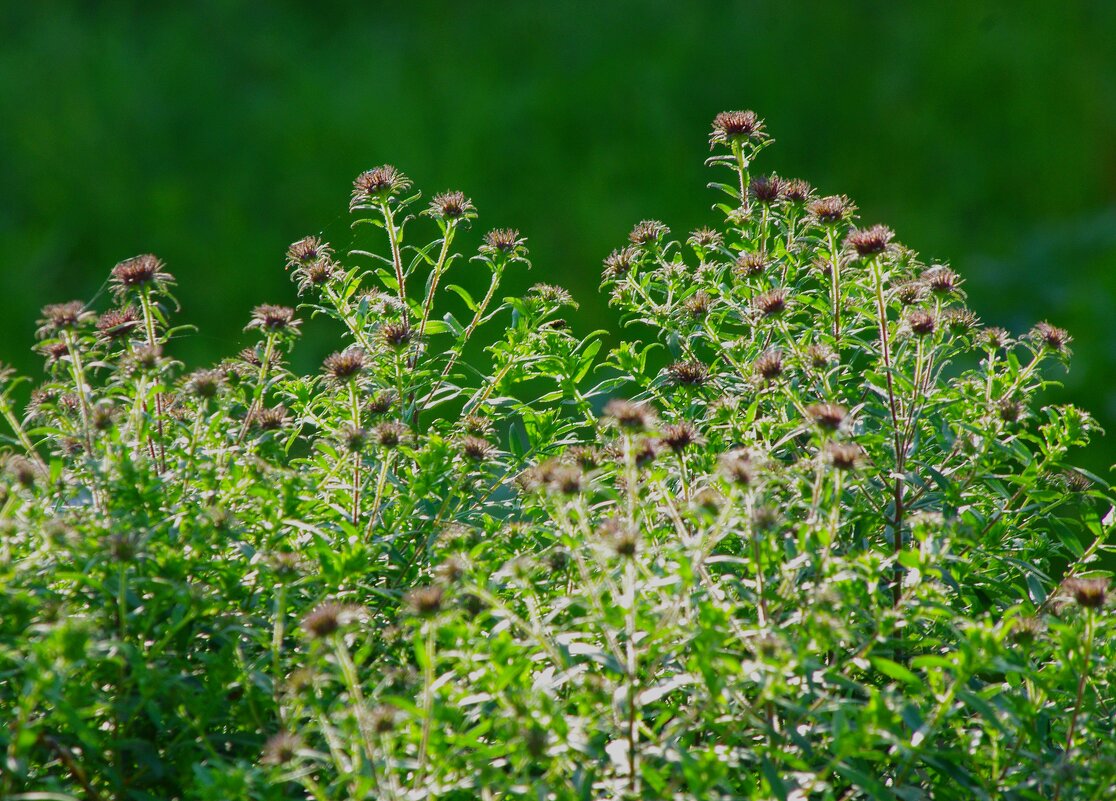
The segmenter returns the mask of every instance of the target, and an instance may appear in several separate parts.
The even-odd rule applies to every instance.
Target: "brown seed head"
[[[863,450],[857,445],[851,443],[829,442],[826,449],[826,453],[828,460],[836,469],[844,471],[852,471],[858,467],[864,456]]]
[[[394,448],[410,440],[411,431],[403,424],[397,421],[388,421],[377,425],[373,430],[374,435],[378,444],[383,447],[388,448]]]
[[[358,376],[364,371],[367,362],[365,352],[358,348],[351,348],[344,351],[331,354],[323,361],[323,369],[331,378],[340,383],[350,380]]]
[[[322,261],[329,261],[332,256],[332,250],[329,244],[314,236],[307,236],[291,244],[287,251],[287,264],[288,268],[306,267]]]
[[[930,311],[916,309],[908,313],[906,320],[911,331],[915,336],[922,337],[932,334],[935,330],[937,321],[935,315]]]
[[[288,419],[288,413],[286,407],[280,404],[273,407],[263,407],[258,409],[252,414],[251,423],[254,428],[263,431],[271,431],[280,429],[285,425]]]
[[[699,290],[683,302],[683,307],[693,318],[701,318],[707,315],[713,303],[713,299],[708,293],[703,290]]]
[[[488,460],[492,455],[494,448],[492,444],[487,440],[481,437],[472,435],[467,435],[462,438],[461,445],[462,452],[466,457],[472,461],[479,462]]]
[[[784,365],[782,353],[778,350],[768,350],[759,356],[753,363],[753,368],[756,373],[766,381],[773,381],[781,376],[784,371]]]
[[[845,241],[845,246],[862,258],[877,255],[888,249],[895,234],[884,225],[876,225],[865,229],[855,229],[848,234]]]
[[[122,308],[108,310],[97,319],[96,326],[103,341],[113,341],[128,338],[142,323],[142,319],[138,311],[129,305]]]
[[[752,198],[762,205],[769,205],[774,203],[780,198],[782,187],[782,180],[775,174],[767,176],[757,176],[753,177],[748,187],[748,191]]]
[[[644,431],[654,423],[655,415],[647,406],[622,399],[613,399],[608,402],[603,411],[604,416],[611,419],[618,427],[630,431]]]
[[[74,300],[66,303],[50,304],[42,308],[39,331],[40,335],[45,335],[74,328],[90,319],[93,315],[85,310],[84,305],[81,301]]]
[[[380,337],[387,345],[395,349],[402,349],[412,340],[413,332],[409,324],[401,322],[388,322],[383,325],[380,330]]]
[[[723,245],[723,238],[722,234],[714,229],[708,227],[704,227],[691,232],[688,242],[694,249],[703,252]]]
[[[826,196],[809,202],[807,209],[810,215],[820,224],[826,226],[833,226],[848,220],[855,211],[855,207],[846,196]]]
[[[927,292],[927,286],[920,281],[911,280],[897,285],[894,289],[894,294],[904,306],[909,306],[920,302],[925,299]]]
[[[294,734],[286,732],[280,732],[270,737],[264,746],[262,762],[266,764],[279,766],[288,764],[296,758],[298,752],[303,746],[301,738]]]
[[[701,444],[704,440],[693,425],[686,421],[669,425],[662,429],[659,439],[660,443],[667,447],[676,453],[680,453],[690,446]]]
[[[173,282],[173,276],[163,270],[164,266],[162,261],[152,254],[144,254],[126,260],[117,264],[111,271],[110,283],[115,294],[119,295],[130,289],[150,286],[160,288]]]
[[[659,221],[651,220],[644,220],[637,224],[633,229],[629,235],[630,241],[635,245],[644,246],[658,241],[669,233],[669,228]]]
[[[1037,324],[1029,334],[1030,339],[1044,348],[1057,352],[1065,352],[1072,338],[1066,330],[1054,326],[1048,322],[1044,321]]]
[[[962,280],[956,272],[944,265],[936,265],[925,272],[922,277],[929,290],[935,294],[945,296],[955,293],[959,288]]]
[[[710,141],[711,148],[717,144],[729,144],[754,139],[762,139],[764,128],[764,122],[752,110],[738,110],[736,111],[726,111],[718,113],[713,120]]]
[[[1061,587],[1064,593],[1073,597],[1080,606],[1091,609],[1098,609],[1104,606],[1110,581],[1107,577],[1098,577],[1096,578],[1071,578],[1064,581]]]
[[[345,621],[348,612],[347,608],[339,604],[331,602],[325,602],[318,606],[304,617],[301,624],[302,628],[307,635],[313,639],[323,639],[333,634],[339,630]]]
[[[768,268],[769,263],[766,257],[760,253],[751,253],[747,252],[741,254],[737,258],[733,268],[734,273],[740,276],[749,277],[758,275],[764,272]]]
[[[796,204],[803,204],[807,202],[811,199],[813,190],[809,183],[801,179],[790,179],[782,182],[781,187],[781,193],[783,200],[789,203]]]
[[[604,280],[616,279],[625,276],[639,260],[641,255],[640,250],[634,246],[628,246],[621,249],[615,249],[604,259],[602,276]]]
[[[745,451],[735,450],[724,454],[720,457],[719,464],[722,475],[731,483],[744,487],[752,485],[756,477],[756,469],[753,462]]]
[[[453,191],[435,195],[432,199],[428,211],[431,216],[447,222],[453,222],[473,215],[475,208],[470,200],[461,191]]]
[[[666,370],[672,382],[677,385],[696,386],[702,386],[710,381],[710,373],[708,367],[699,361],[685,361],[683,362],[676,362],[668,366]]]
[[[362,173],[354,180],[351,207],[355,207],[370,203],[385,201],[410,187],[412,182],[392,165],[383,165]]]
[[[379,416],[387,413],[392,407],[395,401],[395,393],[390,390],[382,390],[371,396],[366,405],[368,412],[374,416]]]
[[[753,304],[756,311],[763,317],[775,317],[780,315],[786,311],[788,303],[788,291],[782,288],[775,288],[761,294],[754,299]]]
[[[251,320],[245,330],[257,328],[266,333],[296,332],[302,321],[295,320],[295,310],[289,307],[271,304],[263,304],[258,306],[253,310]]]
[[[848,410],[843,405],[832,403],[822,403],[809,406],[806,410],[813,422],[821,428],[831,432],[839,429],[848,414]]]
[[[412,613],[421,617],[430,617],[441,611],[444,594],[443,588],[437,585],[416,588],[407,593],[405,600]]]
[[[984,346],[991,349],[1003,349],[1009,347],[1011,343],[1011,337],[1009,331],[1001,327],[988,327],[983,331],[981,339]]]
[[[526,253],[525,243],[526,239],[521,237],[519,231],[515,229],[495,229],[486,233],[483,244],[480,249],[483,253],[521,256]]]

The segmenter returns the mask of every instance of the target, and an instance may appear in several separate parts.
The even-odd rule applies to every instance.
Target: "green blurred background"
[[[201,328],[174,351],[189,367],[234,352],[246,340],[240,331],[253,304],[295,300],[281,263],[289,241],[319,231],[342,249],[351,242],[345,209],[351,180],[360,170],[389,160],[407,172],[426,193],[461,187],[482,212],[472,238],[493,226],[517,226],[529,237],[535,269],[518,282],[563,282],[582,300],[578,328],[615,327],[596,288],[601,258],[643,217],[659,217],[681,233],[713,219],[705,159],[709,120],[722,108],[754,107],[778,142],[759,166],[856,199],[865,222],[887,222],[928,258],[947,260],[967,277],[972,306],[985,321],[1022,331],[1042,317],[1072,330],[1076,358],[1060,397],[1087,406],[1114,434],[1086,456],[1091,468],[1105,471],[1116,458],[1116,334],[1116,2],[645,2],[307,3],[207,1],[175,4],[2,3],[5,44],[0,51],[0,249],[6,284],[0,304],[0,358],[36,375],[41,364],[29,351],[38,309],[46,302],[95,296],[114,262],[140,252],[157,252],[180,280],[181,319]],[[333,347],[327,332],[312,327],[297,357],[308,368]]]

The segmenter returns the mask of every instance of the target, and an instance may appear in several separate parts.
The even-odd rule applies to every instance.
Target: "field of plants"
[[[43,307],[35,347],[48,376],[20,403],[23,378],[3,369],[0,412],[7,425],[0,485],[0,798],[16,801],[471,799],[997,799],[1103,799],[1116,783],[1116,633],[1108,574],[1114,495],[1106,480],[1076,465],[1075,453],[1101,432],[1088,412],[1044,395],[1071,359],[1072,332],[1042,319],[1020,332],[985,325],[967,304],[963,278],[946,264],[928,263],[849,200],[762,168],[771,137],[755,112],[730,110],[714,118],[707,143],[716,223],[681,234],[649,217],[618,238],[600,273],[616,345],[567,321],[578,300],[550,277],[515,295],[500,288],[530,270],[531,244],[517,229],[481,227],[482,211],[461,191],[424,194],[390,164],[362,172],[351,185],[352,249],[307,235],[274,260],[292,279],[287,297],[263,299],[244,317],[249,346],[204,369],[185,370],[175,350],[190,331],[176,323],[175,276],[157,255],[137,255],[112,266],[102,302],[67,301]],[[308,375],[290,367],[303,328],[318,320],[333,326],[336,348]],[[487,231],[475,252],[458,246],[468,229]]]

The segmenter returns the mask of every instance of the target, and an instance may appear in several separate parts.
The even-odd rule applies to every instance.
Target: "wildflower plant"
[[[471,257],[458,250],[478,212],[462,192],[443,192],[425,204],[404,174],[387,164],[359,175],[351,192],[354,244],[345,255],[313,235],[291,244],[286,260],[299,305],[259,304],[246,322],[247,348],[211,367],[188,372],[174,358],[174,279],[156,256],[133,257],[111,270],[112,307],[98,315],[78,301],[46,307],[38,333],[47,375],[22,411],[16,401],[20,379],[4,369],[0,412],[11,429],[0,491],[0,794],[7,798],[188,799],[754,798],[759,799],[1096,798],[1116,780],[1113,620],[1105,561],[1113,519],[1111,487],[1072,464],[1072,452],[1097,432],[1091,416],[1072,406],[1043,405],[1042,392],[1069,354],[1070,334],[1046,322],[1021,337],[980,324],[953,269],[923,262],[884,226],[861,224],[850,200],[752,167],[771,140],[754,112],[723,112],[712,125],[717,222],[676,240],[663,222],[643,220],[604,262],[602,285],[630,336],[605,353],[599,331],[579,338],[560,315],[576,304],[562,287],[540,283],[521,297],[500,297],[504,276],[529,267],[526,239],[513,229],[491,229]],[[296,374],[287,362],[308,317],[332,318],[340,340],[317,372]],[[487,278],[481,298],[451,281],[466,269]]]

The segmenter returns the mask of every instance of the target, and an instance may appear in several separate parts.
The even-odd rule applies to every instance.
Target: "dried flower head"
[[[764,122],[752,110],[722,111],[714,117],[710,139],[711,148],[718,144],[730,144],[750,140],[759,140],[763,138]]]
[[[838,358],[837,353],[827,345],[823,343],[813,343],[806,348],[806,359],[808,364],[817,369],[823,369],[836,362]]]
[[[674,385],[701,386],[709,382],[711,376],[709,369],[706,365],[700,362],[692,361],[674,362],[665,369]]]
[[[32,487],[42,471],[37,463],[21,455],[14,454],[8,456],[4,462],[4,469],[18,484],[24,487]]]
[[[351,348],[329,355],[323,362],[323,371],[336,382],[341,383],[349,381],[359,376],[365,369],[367,362],[366,354],[361,348]]]
[[[126,306],[122,308],[108,310],[97,319],[96,326],[102,340],[107,341],[113,341],[128,338],[142,325],[142,319],[138,311],[133,306]]]
[[[641,257],[641,251],[634,246],[628,246],[621,249],[615,249],[604,259],[602,276],[604,280],[616,279],[628,274]]]
[[[536,298],[544,303],[549,305],[568,306],[576,307],[577,305],[572,296],[567,290],[558,285],[542,283],[539,283],[532,286],[528,291],[529,296]]]
[[[781,376],[784,371],[784,363],[781,351],[772,349],[764,352],[753,362],[753,371],[767,382],[773,381]]]
[[[848,411],[844,406],[834,403],[821,403],[809,406],[806,410],[812,421],[821,428],[827,431],[837,431],[848,416]]]
[[[463,454],[470,460],[476,462],[486,461],[491,457],[494,451],[494,446],[487,440],[482,437],[471,435],[467,435],[461,439],[461,449]]]
[[[935,265],[922,274],[922,280],[933,294],[945,296],[955,293],[959,288],[962,280],[956,272],[943,265]]]
[[[696,250],[702,253],[715,248],[720,247],[723,243],[723,235],[717,230],[707,227],[703,227],[692,231],[688,239],[688,244]]]
[[[261,761],[265,764],[279,766],[288,764],[296,758],[299,750],[303,747],[303,742],[298,735],[285,732],[279,732],[268,739],[264,747]]]
[[[430,617],[438,613],[442,607],[444,592],[443,587],[436,585],[416,588],[407,593],[405,600],[412,613],[421,617]]]
[[[615,554],[623,558],[631,558],[635,556],[638,550],[639,542],[637,535],[625,526],[618,526],[607,536],[606,540]]]
[[[826,196],[812,201],[808,204],[807,209],[811,217],[823,226],[834,226],[849,220],[855,211],[855,207],[847,197],[841,196]]]
[[[912,280],[898,284],[893,291],[896,298],[905,306],[909,306],[919,303],[925,299],[927,294],[927,285],[920,281]]]
[[[114,293],[119,296],[132,289],[143,288],[149,288],[162,289],[174,282],[173,276],[165,271],[163,262],[152,254],[143,254],[118,263],[111,271],[110,284]]]
[[[373,434],[378,444],[383,447],[388,448],[394,448],[409,441],[411,434],[410,429],[402,423],[397,421],[388,421],[377,425],[373,430]]]
[[[386,322],[381,328],[379,334],[383,342],[394,349],[402,349],[410,343],[413,337],[413,331],[409,324],[404,322]]]
[[[669,228],[661,222],[654,220],[645,220],[640,222],[634,227],[629,235],[630,241],[635,245],[644,246],[658,241],[669,233]]]
[[[357,454],[364,451],[369,441],[369,432],[365,429],[350,422],[346,422],[341,428],[339,434],[340,442],[347,452]]]
[[[809,201],[812,197],[813,189],[809,183],[801,179],[790,179],[782,181],[780,188],[782,199],[787,202],[793,204],[803,204]]]
[[[411,186],[411,181],[393,165],[383,165],[373,169],[363,172],[354,180],[352,196],[350,207],[355,208],[365,205],[383,202],[405,190]]]
[[[273,407],[263,407],[254,411],[251,416],[251,425],[255,428],[262,431],[272,431],[282,428],[286,423],[288,419],[288,412],[285,406],[279,404]]]
[[[1048,322],[1044,321],[1035,325],[1029,334],[1030,339],[1042,347],[1055,352],[1065,352],[1072,338],[1066,330],[1054,326]]]
[[[667,425],[662,429],[659,439],[660,443],[676,453],[680,453],[690,446],[702,444],[704,440],[698,431],[691,423],[683,421],[679,423]]]
[[[720,456],[719,465],[722,475],[731,483],[743,487],[750,486],[755,482],[756,474],[756,467],[746,451],[740,450],[734,450]]]
[[[941,319],[945,326],[952,332],[956,334],[961,334],[971,332],[979,326],[979,319],[972,311],[967,308],[959,307],[952,307],[943,311]]]
[[[780,197],[782,188],[782,180],[776,175],[772,174],[768,176],[756,176],[752,178],[748,188],[749,195],[760,204],[767,205],[775,203]]]
[[[984,346],[991,349],[1004,349],[1010,346],[1012,342],[1010,333],[1006,328],[992,326],[987,328],[982,332],[981,341]]]
[[[1090,609],[1098,609],[1104,606],[1110,581],[1107,577],[1098,577],[1094,578],[1068,578],[1062,584],[1062,590],[1064,594],[1072,596],[1078,605]]]
[[[1045,627],[1040,617],[1031,616],[1017,618],[1012,622],[1011,635],[1012,640],[1019,644],[1026,645],[1032,643],[1040,637],[1045,629]]]
[[[629,431],[642,431],[654,424],[655,418],[653,411],[643,404],[638,404],[622,399],[613,399],[608,402],[603,411],[604,416],[611,419],[619,428]]]
[[[521,237],[519,231],[515,229],[494,229],[485,234],[483,243],[480,249],[483,254],[494,255],[500,254],[510,256],[521,257],[526,254],[526,238]]]
[[[329,244],[322,241],[319,237],[307,236],[289,245],[287,252],[287,268],[293,268],[306,267],[324,260],[328,261],[332,256],[332,250]]]
[[[382,390],[373,394],[369,399],[365,407],[371,416],[380,416],[385,414],[390,411],[396,399],[394,391],[389,390]]]
[[[271,304],[262,304],[255,307],[252,313],[252,317],[245,330],[256,328],[266,333],[297,333],[301,321],[295,319],[295,310],[289,307]]]
[[[427,213],[436,219],[448,222],[454,222],[474,216],[475,208],[471,201],[460,190],[436,194],[431,201]]]
[[[861,229],[855,229],[848,234],[845,241],[845,246],[862,258],[877,255],[886,251],[895,235],[890,229],[882,225],[876,225],[869,228]]]
[[[379,734],[385,734],[390,732],[395,729],[396,710],[388,706],[382,705],[375,708],[371,713],[370,720],[373,731]]]
[[[858,468],[864,456],[863,450],[857,444],[834,442],[827,443],[826,452],[827,459],[837,470],[850,471]]]
[[[76,300],[68,302],[48,305],[42,308],[38,332],[41,337],[67,330],[73,329],[93,318],[93,313],[86,311],[84,303]]]
[[[753,301],[753,305],[757,313],[764,317],[776,317],[786,311],[788,303],[788,291],[782,288],[775,288],[756,296]]]
[[[352,612],[348,607],[332,602],[326,602],[319,605],[304,617],[301,624],[303,630],[311,639],[323,639],[335,633],[348,622]]]
[[[46,357],[49,363],[55,363],[67,356],[69,352],[69,347],[65,341],[52,341],[36,346],[36,350]]]
[[[705,317],[709,312],[713,302],[712,298],[705,290],[699,290],[684,301],[682,305],[685,310],[691,317],[698,318]]]
[[[1022,402],[1015,398],[1005,397],[996,402],[996,408],[999,416],[1002,421],[1009,423],[1017,422],[1024,414],[1026,407]]]
[[[931,334],[935,331],[937,322],[934,314],[929,311],[916,309],[908,313],[906,320],[907,325],[912,333],[916,336],[921,337],[927,336]]]
[[[756,276],[763,273],[769,267],[769,262],[765,255],[761,253],[744,252],[740,254],[737,258],[734,265],[733,270],[736,275],[746,277]]]

